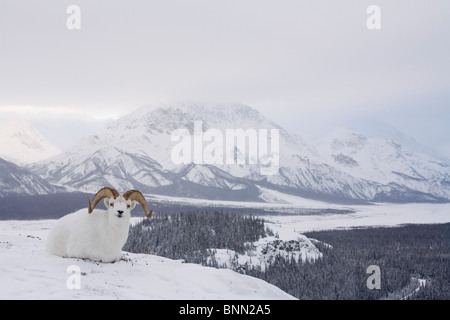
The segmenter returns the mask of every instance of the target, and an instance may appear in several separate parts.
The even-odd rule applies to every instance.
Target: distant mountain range
[[[64,187],[59,187],[52,185],[45,180],[36,175],[25,168],[19,166],[0,158],[0,197],[3,197],[19,195],[45,195],[64,191]]]
[[[385,133],[389,131],[389,136],[381,136],[377,135],[367,136],[353,131],[347,128],[341,128],[337,130],[316,142],[316,146],[323,159],[340,170],[358,178],[370,180],[390,188],[395,192],[401,192],[405,201],[413,201],[417,198],[425,200],[430,196],[430,200],[434,198],[448,199],[450,195],[450,163],[448,159],[421,145],[391,127],[385,126]],[[380,193],[372,200],[382,200],[386,193]]]
[[[134,188],[149,193],[198,198],[249,201],[262,201],[261,192],[267,189],[324,201],[361,203],[373,201],[386,202],[431,202],[450,201],[450,160],[419,144],[391,127],[380,128],[381,134],[365,135],[346,128],[342,128],[321,139],[310,144],[288,132],[253,109],[242,104],[205,106],[192,104],[177,104],[143,107],[111,123],[103,129],[81,141],[77,146],[53,158],[27,165],[27,169],[49,184],[70,190],[92,193],[104,186],[112,186],[122,192]],[[251,146],[244,149],[234,148],[234,158],[246,159],[244,164],[228,164],[224,161],[200,164],[194,157],[190,163],[177,164],[173,157],[173,151],[178,142],[171,139],[173,132],[182,129],[193,139],[203,139],[203,150],[212,145],[214,140],[205,139],[206,132],[220,132],[224,138],[227,130],[250,129],[259,134],[260,130],[279,130],[279,164],[275,175],[263,175],[261,169],[265,166],[260,162],[251,165]],[[199,137],[197,129],[200,122],[202,131]]]

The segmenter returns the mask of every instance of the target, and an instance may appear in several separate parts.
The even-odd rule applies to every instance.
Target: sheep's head
[[[137,190],[131,190],[121,195],[114,189],[107,187],[100,189],[93,199],[92,204],[88,196],[88,212],[91,213],[99,202],[103,199],[106,207],[107,207],[109,212],[115,215],[119,218],[123,217],[125,215],[130,215],[131,210],[135,207],[138,202],[141,205],[144,211],[147,218],[152,218],[153,210],[150,211],[148,207],[145,199],[141,192]]]

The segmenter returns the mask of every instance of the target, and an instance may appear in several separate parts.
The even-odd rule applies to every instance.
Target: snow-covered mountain
[[[28,167],[34,172],[53,184],[80,191],[94,192],[107,184],[121,190],[138,188],[145,192],[178,196],[228,200],[261,200],[261,187],[309,198],[331,201],[434,201],[449,197],[445,180],[440,184],[424,179],[423,185],[430,184],[429,188],[412,183],[408,178],[398,181],[373,179],[372,172],[364,173],[374,163],[366,162],[360,172],[354,168],[357,161],[343,151],[324,156],[313,147],[297,136],[291,134],[250,107],[241,104],[207,106],[191,104],[177,104],[143,107],[111,123],[107,127],[83,140],[79,145],[60,155]],[[256,134],[258,149],[262,151],[260,141],[266,142],[266,148],[272,151],[272,129],[279,132],[279,159],[273,174],[262,174],[266,167],[261,158],[252,158],[250,148],[238,149],[236,140],[231,142],[231,146],[235,143],[233,164],[227,164],[226,157],[227,149],[214,149],[215,139],[222,138],[223,146],[227,145],[227,130],[249,130]],[[173,159],[173,152],[184,138],[173,139],[173,133],[184,129],[192,154],[189,163],[179,163]],[[204,161],[205,153],[197,153],[199,146],[203,152],[213,149],[212,155],[222,152],[222,161],[210,162]],[[386,161],[397,155],[399,147],[392,146],[386,149]],[[415,176],[398,168],[396,175]],[[242,155],[245,163],[237,165],[235,160]],[[441,171],[446,176],[446,166]],[[446,164],[438,161],[437,166]],[[260,133],[266,131],[266,137]]]
[[[56,155],[60,153],[59,149],[53,145],[45,138],[36,129],[26,122],[22,121],[11,121],[0,127],[0,157],[20,165],[27,164],[40,161]]]
[[[0,197],[3,197],[15,195],[40,195],[54,193],[59,191],[63,191],[63,188],[53,186],[35,174],[24,168],[20,167],[15,164],[0,158]]]
[[[383,124],[383,132],[373,132],[366,135],[356,132],[346,127],[339,128],[328,135],[318,140],[316,145],[323,158],[327,160],[329,164],[357,178],[370,180],[386,186],[391,186],[401,192],[403,187],[410,189],[411,196],[415,197],[414,191],[423,198],[428,194],[437,198],[450,199],[450,160],[423,146],[391,127]],[[382,193],[377,197],[383,197]]]

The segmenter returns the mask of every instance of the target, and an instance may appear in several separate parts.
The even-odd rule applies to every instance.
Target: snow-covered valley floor
[[[265,219],[269,221],[268,225],[274,232],[278,232],[286,237],[291,234],[331,229],[342,229],[364,227],[387,226],[395,226],[407,224],[423,224],[446,223],[450,222],[450,204],[435,204],[414,203],[410,204],[380,204],[361,206],[354,205],[345,207],[354,211],[350,213],[310,215],[292,215],[264,216]]]

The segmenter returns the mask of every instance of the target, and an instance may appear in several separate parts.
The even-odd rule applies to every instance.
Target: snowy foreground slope
[[[106,264],[78,259],[66,259],[51,255],[45,251],[45,243],[48,231],[54,221],[48,220],[37,221],[0,221],[0,299],[295,299],[273,285],[259,279],[242,275],[226,269],[216,269],[186,263],[152,255],[124,253],[124,260],[113,264]],[[80,272],[80,289],[69,289],[67,283],[69,279],[69,287],[76,285],[77,274],[72,271]]]
[[[293,297],[264,281],[236,273],[230,270],[209,268],[194,264],[186,264],[158,256],[132,253],[124,254],[125,260],[112,264],[105,264],[77,259],[65,259],[48,254],[45,250],[45,243],[48,231],[54,220],[38,220],[34,221],[0,221],[0,299],[293,299]],[[370,206],[346,206],[351,212],[336,214],[280,215],[264,215],[267,226],[279,235],[279,240],[288,241],[296,239],[303,244],[310,242],[302,233],[313,230],[336,229],[377,226],[394,226],[406,224],[450,223],[450,204],[378,204]],[[67,272],[70,266],[78,266],[80,273],[80,290],[72,290],[67,288],[66,282],[73,274]],[[258,264],[261,251],[269,241],[276,239],[265,238],[260,241],[257,252],[252,258],[252,263]],[[234,254],[225,250],[218,250],[217,258],[224,264],[229,263]],[[301,252],[303,256],[316,254],[306,245]],[[249,257],[239,256],[239,263],[249,262]],[[297,204],[293,202],[284,204],[295,208]],[[282,254],[279,248],[275,248],[274,254]]]

